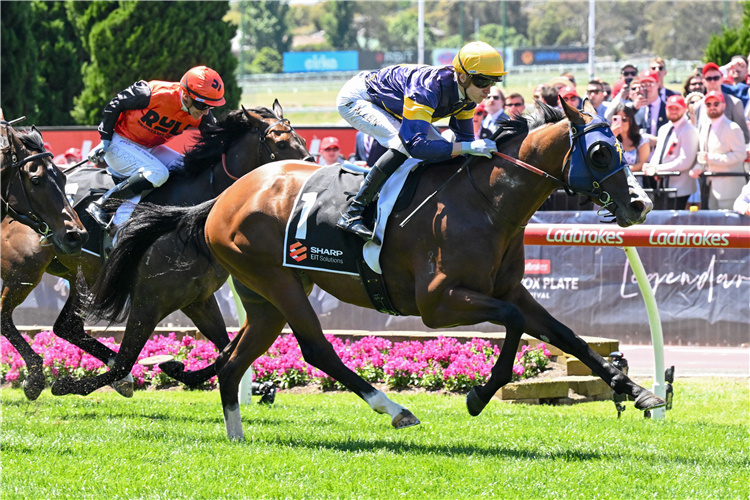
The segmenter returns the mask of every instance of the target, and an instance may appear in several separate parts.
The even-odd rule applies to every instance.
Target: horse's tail
[[[193,248],[201,255],[212,261],[209,250],[204,240],[204,228],[205,222],[216,200],[214,199],[193,207],[183,207],[161,206],[148,203],[139,203],[130,218],[118,231],[116,244],[92,289],[87,312],[92,318],[108,320],[110,323],[121,322],[129,315],[135,286],[139,275],[139,267],[142,259],[151,246],[161,237],[173,231],[179,234],[184,244]]]

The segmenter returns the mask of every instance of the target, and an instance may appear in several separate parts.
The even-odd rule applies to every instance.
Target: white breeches
[[[104,157],[110,169],[121,176],[128,177],[142,171],[146,179],[156,187],[160,186],[165,183],[169,176],[169,170],[177,167],[182,158],[181,154],[163,145],[150,148],[146,148],[115,133],[112,139],[109,149]]]

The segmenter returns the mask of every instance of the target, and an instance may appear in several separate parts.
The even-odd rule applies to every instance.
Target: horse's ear
[[[571,106],[563,99],[559,98],[560,103],[563,111],[571,123],[578,125],[582,125],[586,123],[583,115],[576,109]]]
[[[249,111],[242,105],[241,107],[251,126],[263,130],[265,129],[267,125],[261,116],[250,111]]]
[[[590,113],[592,116],[596,115],[596,110],[593,106],[593,105],[588,98],[584,98],[583,105],[583,111]]]
[[[283,119],[283,111],[282,107],[279,102],[278,99],[275,99],[272,108],[274,112],[279,119]]]

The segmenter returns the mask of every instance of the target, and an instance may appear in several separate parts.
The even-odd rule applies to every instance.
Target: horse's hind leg
[[[221,351],[230,343],[223,317],[215,297],[212,295],[205,300],[197,301],[181,309],[190,319],[199,331]],[[200,370],[186,371],[183,363],[178,361],[168,361],[159,365],[160,369],[169,376],[190,387],[200,385],[216,374],[215,364],[213,363]]]
[[[70,294],[53,327],[54,333],[59,337],[73,344],[106,364],[118,354],[97,340],[85,333],[84,322],[80,309],[81,303],[79,291],[72,282],[70,290]]]
[[[241,420],[238,397],[239,382],[254,360],[267,351],[279,335],[286,321],[281,312],[270,303],[262,299],[247,303],[243,298],[243,304],[247,314],[247,319],[237,336],[220,354],[215,364],[218,376],[226,430],[229,438],[235,440],[242,440],[244,436]]]
[[[114,364],[108,372],[95,376],[76,380],[70,377],[59,378],[53,385],[52,393],[57,396],[71,394],[88,395],[95,390],[119,380],[129,375],[131,370],[144,346],[153,332],[160,319],[166,315],[147,293],[134,294],[136,298],[126,324],[126,328],[122,342]]]
[[[658,408],[666,405],[665,401],[648,390],[638,385],[613,365],[591,349],[586,342],[579,337],[570,329],[550,315],[530,294],[524,287],[518,286],[516,303],[526,319],[527,326],[526,331],[529,335],[547,342],[576,357],[589,367],[593,372],[604,380],[615,392],[627,394],[635,398],[635,408],[642,410]]]

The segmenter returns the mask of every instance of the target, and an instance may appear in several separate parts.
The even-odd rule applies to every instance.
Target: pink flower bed
[[[346,366],[371,383],[385,383],[392,387],[420,387],[433,390],[465,391],[478,384],[482,384],[489,378],[491,369],[500,350],[485,340],[476,338],[462,344],[456,338],[442,337],[424,342],[415,341],[395,343],[380,337],[367,337],[354,342],[327,335],[327,339]],[[294,336],[289,334],[280,336],[266,353],[253,363],[254,380],[260,382],[269,381],[283,388],[309,384],[318,384],[325,388],[343,388],[337,382],[303,360],[300,348]],[[87,377],[98,375],[107,369],[101,362],[50,332],[41,332],[32,339],[25,337],[32,347],[44,359],[44,372],[49,384],[61,376]],[[218,354],[213,344],[186,336],[178,341],[174,332],[166,336],[158,335],[148,341],[138,359],[168,353],[185,364],[187,370],[198,370],[214,362]],[[513,370],[513,380],[534,376],[546,367],[550,354],[543,343],[535,348],[524,347],[517,355]],[[4,337],[0,337],[0,382],[20,385],[26,375],[26,367],[22,358]],[[166,387],[177,383],[157,367],[145,367],[136,363],[132,371],[137,387]],[[117,351],[119,347],[112,338],[101,338],[100,341]],[[217,380],[215,376],[205,384],[205,388],[215,388]]]

